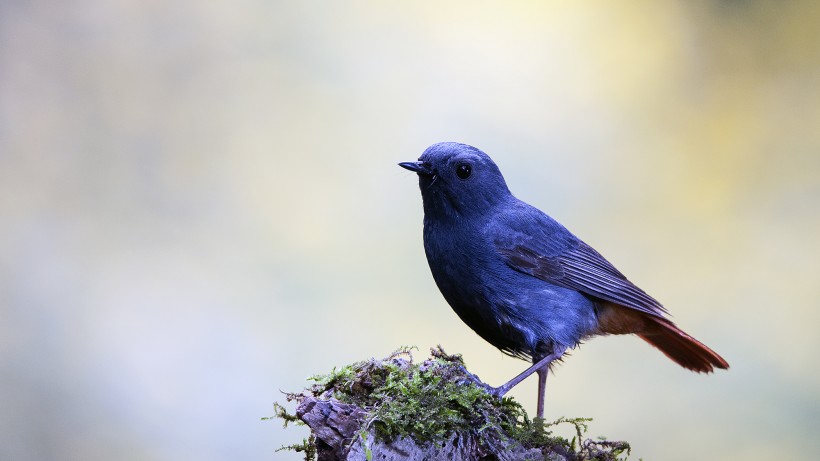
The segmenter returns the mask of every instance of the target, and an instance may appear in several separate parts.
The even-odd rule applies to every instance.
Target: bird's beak
[[[400,166],[408,170],[415,172],[421,176],[427,177],[431,177],[435,175],[435,173],[430,167],[427,163],[420,161],[414,162],[404,162],[397,164]]]

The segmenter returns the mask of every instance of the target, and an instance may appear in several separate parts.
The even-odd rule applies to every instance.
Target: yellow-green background
[[[814,1],[500,2],[348,2],[67,0],[23,2],[0,2],[0,458],[7,460],[298,460],[273,449],[301,439],[306,431],[261,421],[284,390],[301,390],[307,376],[409,344],[463,353],[470,368],[491,384],[501,384],[527,364],[503,356],[463,325],[444,302],[429,275],[421,244],[421,204],[415,176],[395,164],[414,159],[433,142],[452,140],[476,145],[495,157],[515,194],[557,218],[668,307],[678,324],[728,358],[732,370],[705,376],[686,372],[634,337],[598,338],[582,346],[550,377],[547,416],[594,416],[593,434],[632,441],[636,460],[733,460],[812,459],[820,449],[820,308],[820,6]],[[534,410],[535,382],[526,381],[512,394]]]

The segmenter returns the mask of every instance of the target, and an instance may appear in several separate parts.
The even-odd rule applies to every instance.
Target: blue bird
[[[499,169],[489,156],[477,148],[465,144],[446,142],[430,146],[416,162],[403,162],[398,165],[418,174],[424,210],[423,238],[427,261],[439,290],[458,316],[480,336],[506,354],[532,361],[532,366],[505,384],[491,391],[499,398],[535,371],[539,375],[537,417],[543,418],[546,381],[550,365],[582,341],[595,336],[613,334],[636,334],[684,368],[697,372],[711,372],[715,368],[727,369],[729,365],[721,356],[680,329],[666,317],[667,310],[656,300],[632,283],[599,253],[546,214],[512,195]]]

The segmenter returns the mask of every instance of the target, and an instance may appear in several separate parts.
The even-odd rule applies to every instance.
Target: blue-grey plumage
[[[539,399],[538,416],[543,416],[544,387],[549,364],[586,338],[596,335],[635,333],[679,364],[694,371],[707,372],[715,368],[728,368],[728,364],[719,355],[678,328],[663,315],[667,312],[660,303],[633,284],[600,254],[546,214],[514,197],[495,163],[479,149],[460,143],[439,143],[428,148],[416,162],[400,163],[402,167],[418,173],[424,211],[424,248],[434,280],[446,300],[462,320],[483,338],[504,352],[519,357],[532,359],[535,365],[497,390],[497,395],[502,395],[532,372],[539,372]]]
[[[596,327],[593,301],[575,290],[564,288],[511,268],[496,248],[496,239],[507,230],[498,224],[495,213],[492,208],[481,214],[449,221],[426,217],[424,224],[424,247],[434,280],[445,298],[462,320],[486,340],[503,351],[519,357],[534,358],[554,352],[557,347],[573,347]]]

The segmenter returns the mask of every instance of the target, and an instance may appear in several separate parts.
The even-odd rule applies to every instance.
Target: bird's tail
[[[638,336],[657,348],[668,357],[683,367],[696,372],[712,372],[715,368],[728,369],[729,365],[721,356],[702,343],[680,329],[670,321],[662,318],[645,316],[646,323],[645,328]]]

